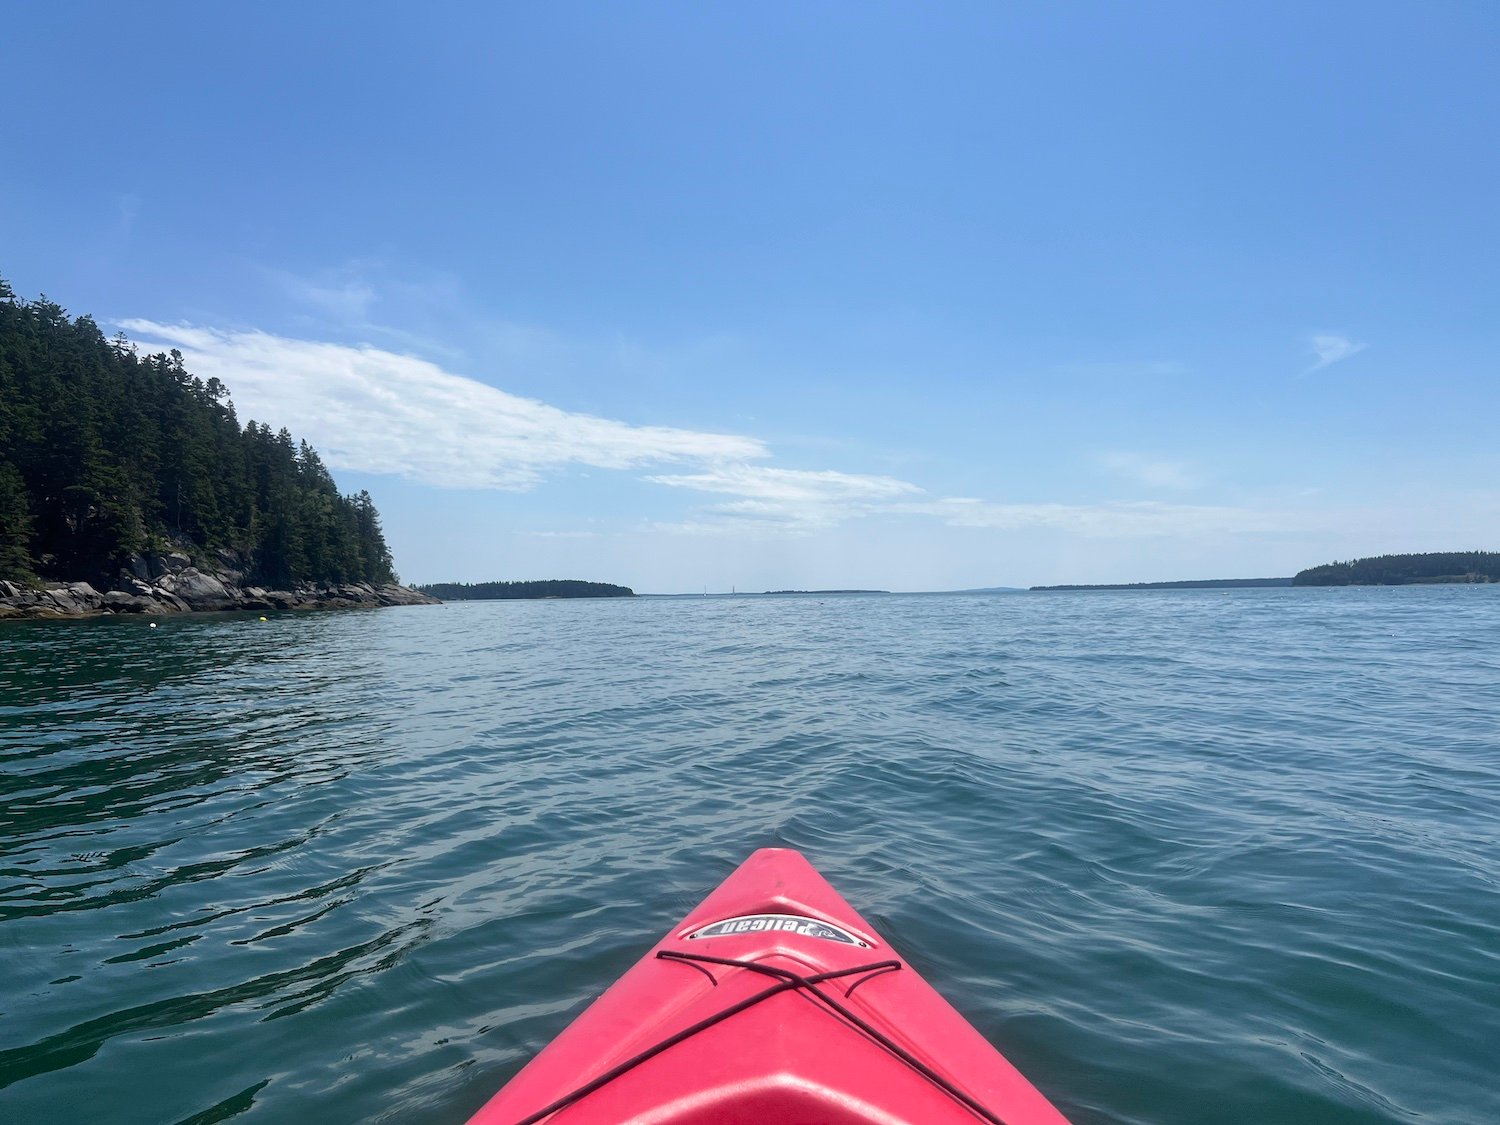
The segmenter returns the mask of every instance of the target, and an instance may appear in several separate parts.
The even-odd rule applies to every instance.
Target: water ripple
[[[754,846],[801,847],[974,1023],[1080,1122],[1491,1122],[1500,1116],[1489,1045],[1500,1033],[1500,665],[1497,591],[1453,588],[1152,594],[654,600],[485,604],[254,618],[5,625],[0,636],[0,1119],[63,1123],[100,1104],[121,1122],[460,1121]]]

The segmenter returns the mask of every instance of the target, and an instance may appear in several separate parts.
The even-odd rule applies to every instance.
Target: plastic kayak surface
[[[942,1125],[986,1121],[1017,1125],[1067,1125],[1064,1117],[857,914],[797,851],[765,848],[755,853],[494,1096],[469,1125],[710,1125]]]

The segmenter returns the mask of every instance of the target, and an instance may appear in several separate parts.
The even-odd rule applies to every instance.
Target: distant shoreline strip
[[[1295,582],[1292,577],[1278,578],[1263,578],[1200,580],[1111,584],[1032,586],[1031,591],[1086,591],[1119,590],[1190,589],[1291,587]]]

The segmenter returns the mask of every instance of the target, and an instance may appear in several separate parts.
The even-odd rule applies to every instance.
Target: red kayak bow
[[[1067,1125],[1065,1118],[858,915],[797,851],[764,848],[753,855],[484,1106],[469,1125],[940,1125],[981,1121],[1009,1125]]]

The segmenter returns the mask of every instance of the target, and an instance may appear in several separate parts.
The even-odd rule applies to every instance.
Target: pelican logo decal
[[[688,935],[689,939],[721,937],[753,933],[778,932],[792,933],[867,948],[869,944],[834,924],[799,916],[780,914],[758,914],[731,918],[710,924]]]

